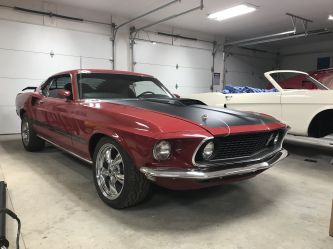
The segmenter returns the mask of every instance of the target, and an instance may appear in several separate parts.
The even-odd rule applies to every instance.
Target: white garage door
[[[0,44],[0,84],[1,88],[0,95],[0,134],[18,133],[20,129],[20,121],[15,112],[15,98],[18,92],[26,86],[37,86],[52,74],[71,69],[86,68],[98,68],[111,69],[112,65],[108,59],[112,57],[111,52],[111,44],[108,36],[43,26],[14,22],[0,20],[0,34],[7,34],[1,35]],[[52,50],[54,55],[49,55]]]
[[[211,69],[212,65],[212,56],[211,51],[204,49],[200,49],[175,46],[160,43],[154,44],[150,42],[140,41],[136,41],[134,48],[134,59],[135,63],[134,70],[136,72],[144,73],[152,75],[160,80],[172,93],[176,93],[182,95],[187,95],[193,93],[210,92],[212,77]]]
[[[236,54],[231,53],[226,57],[225,66],[225,85],[246,86],[256,87],[261,88],[266,88],[267,84],[264,74],[266,71],[273,70],[276,66],[276,60],[275,56],[269,55],[262,55],[254,56],[250,53],[246,54]]]

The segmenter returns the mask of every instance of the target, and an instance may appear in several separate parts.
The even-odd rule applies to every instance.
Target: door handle
[[[231,100],[232,96],[225,96],[225,97],[227,101]]]

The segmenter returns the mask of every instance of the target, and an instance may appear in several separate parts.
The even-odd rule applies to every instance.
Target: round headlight
[[[279,134],[277,134],[274,138],[273,142],[275,146],[278,142],[279,140]]]
[[[155,144],[153,151],[153,155],[156,160],[164,160],[168,159],[171,153],[171,147],[170,143],[164,140],[161,141]]]
[[[212,157],[214,150],[214,143],[212,142],[210,142],[206,144],[203,150],[202,155],[203,159],[207,160],[208,159]]]

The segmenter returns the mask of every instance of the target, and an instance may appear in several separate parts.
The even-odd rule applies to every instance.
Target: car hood
[[[201,101],[189,99],[122,99],[120,100],[109,100],[108,102],[139,108],[178,118],[197,125],[213,134],[217,132],[221,128],[226,128],[243,126],[247,127],[252,126],[256,126],[261,130],[269,130],[271,126],[270,124],[280,122],[270,116],[249,112],[242,112],[223,108],[219,108],[208,106],[201,102]]]

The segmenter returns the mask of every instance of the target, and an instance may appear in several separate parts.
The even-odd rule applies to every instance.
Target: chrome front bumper
[[[186,179],[201,180],[205,180],[217,178],[222,178],[230,176],[240,176],[245,174],[254,173],[258,171],[265,170],[269,168],[281,160],[287,157],[288,153],[286,150],[282,149],[273,156],[273,157],[266,161],[255,164],[251,164],[247,166],[235,168],[223,169],[219,168],[219,170],[213,171],[207,171],[207,169],[193,168],[189,169],[175,168],[151,168],[143,167],[139,170],[149,179],[153,180],[156,178]]]

